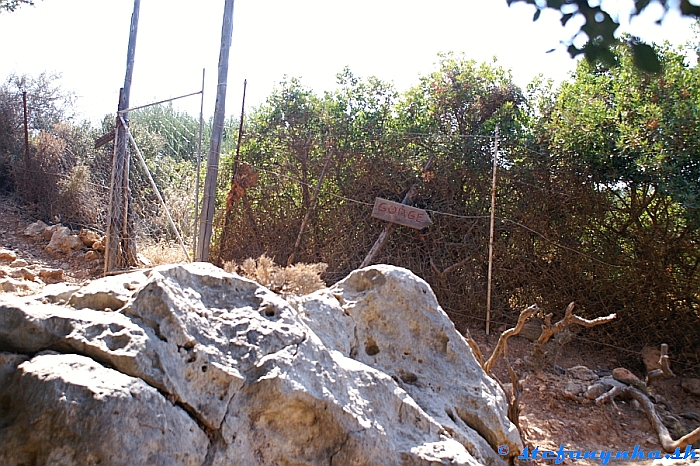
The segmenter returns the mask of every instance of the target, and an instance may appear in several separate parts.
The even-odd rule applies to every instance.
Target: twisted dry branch
[[[646,395],[636,388],[629,386],[622,387],[616,386],[606,393],[602,395],[595,400],[596,404],[602,404],[608,401],[613,402],[615,397],[632,398],[638,401],[643,408],[652,426],[657,433],[663,449],[669,453],[675,452],[677,448],[683,448],[694,443],[700,439],[700,427],[686,435],[674,441],[671,436],[668,430],[661,420],[656,411],[652,402]]]
[[[551,323],[552,314],[545,315],[545,323],[542,327],[542,332],[539,338],[535,343],[535,354],[541,354],[542,348],[549,340],[552,336],[566,327],[573,324],[577,324],[588,328],[603,324],[610,322],[616,318],[616,314],[611,314],[607,316],[594,319],[585,319],[572,313],[575,306],[575,302],[571,302],[566,309],[564,318],[553,325]]]
[[[483,366],[485,372],[489,375],[491,375],[491,369],[499,356],[503,353],[507,352],[507,340],[511,337],[518,334],[522,329],[527,319],[531,317],[539,311],[538,305],[533,305],[522,311],[518,319],[518,321],[515,327],[507,330],[502,333],[492,354]]]

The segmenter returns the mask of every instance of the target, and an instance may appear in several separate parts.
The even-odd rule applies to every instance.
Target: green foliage
[[[615,37],[615,33],[620,25],[620,12],[611,12],[604,8],[604,2],[584,0],[506,0],[509,5],[520,2],[531,4],[537,8],[533,20],[539,20],[542,10],[553,9],[562,13],[561,23],[564,27],[573,18],[581,17],[584,21],[579,31],[565,43],[571,56],[574,57],[583,54],[590,63],[601,62],[609,66],[617,65],[616,57],[612,49],[621,42]],[[649,72],[661,72],[661,61],[651,46],[642,42],[638,38],[628,42],[633,54],[636,67],[641,70]],[[662,7],[664,16],[670,11],[676,9],[683,15],[695,18],[700,18],[700,7],[691,0],[656,0],[653,4]],[[651,0],[634,0],[635,9],[631,13],[632,18],[639,15],[652,4]],[[573,44],[579,36],[587,36],[587,41],[581,48]],[[658,20],[659,24],[663,18]]]
[[[633,54],[626,48],[620,46],[615,52],[621,67],[602,69],[583,63],[576,72],[574,81],[563,84],[556,106],[551,115],[549,133],[552,139],[550,147],[558,162],[573,167],[581,174],[586,173],[594,183],[600,183],[608,187],[627,187],[648,184],[681,205],[687,218],[700,227],[700,215],[698,201],[700,194],[700,169],[697,156],[700,146],[700,113],[696,107],[700,97],[700,83],[697,69],[685,66],[683,56],[668,48],[658,49],[663,65],[663,74],[651,75],[640,71],[635,67]]]
[[[19,7],[23,5],[34,5],[34,2],[31,0],[0,0],[0,13],[4,11],[11,12],[15,11]]]

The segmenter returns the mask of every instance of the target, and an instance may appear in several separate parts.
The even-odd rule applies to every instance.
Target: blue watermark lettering
[[[641,460],[645,459],[644,452],[640,447],[639,445],[635,445],[632,453],[630,459],[637,460]]]
[[[608,450],[594,451],[586,451],[568,450],[562,445],[556,450],[540,450],[539,445],[533,448],[525,446],[522,452],[517,458],[520,460],[535,460],[539,459],[551,462],[557,465],[564,463],[566,459],[577,460],[581,459],[588,460],[598,460],[601,466],[606,466],[610,463],[616,460],[624,461],[628,462],[637,460],[652,459],[691,459],[696,460],[700,459],[700,450],[694,450],[689,444],[683,452],[679,446],[672,454],[662,454],[662,452],[657,450],[649,451],[645,456],[645,452],[639,445],[635,445],[632,450],[621,450],[613,452]],[[502,445],[499,446],[498,453],[502,456],[507,456],[509,449]]]
[[[563,448],[565,447],[561,446],[560,446],[557,452],[556,451],[557,455],[555,460],[555,464],[561,464],[566,458],[568,451]]]

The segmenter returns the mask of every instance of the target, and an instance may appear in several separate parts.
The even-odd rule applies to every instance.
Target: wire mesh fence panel
[[[196,212],[197,173],[198,161],[201,161],[200,130],[200,119],[176,110],[170,101],[133,110],[129,112],[129,127],[131,135],[144,160],[147,170],[139,163],[135,148],[131,147],[131,190],[134,231],[140,248],[159,247],[154,244],[175,243],[180,235],[191,252]],[[168,259],[186,258],[181,250]],[[149,180],[149,175],[155,183],[158,194]],[[159,193],[165,205],[159,200]],[[168,213],[172,219],[172,225]]]

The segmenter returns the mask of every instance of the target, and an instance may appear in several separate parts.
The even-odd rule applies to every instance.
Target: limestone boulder
[[[515,427],[507,420],[504,394],[479,366],[468,346],[441,309],[427,284],[406,270],[382,265],[355,272],[332,289],[323,290],[290,303],[260,285],[205,263],[168,266],[102,279],[77,290],[49,290],[35,298],[0,297],[0,352],[0,418],[7,441],[0,442],[0,464],[122,465],[147,464],[238,465],[505,465],[496,448],[505,444],[515,456],[523,449]],[[116,300],[110,305],[95,296],[100,293]]]
[[[12,362],[20,362],[18,358],[6,365],[0,374],[0,382],[5,381],[0,400],[0,423],[3,427],[0,451],[0,465],[38,464],[47,465],[133,464],[198,466],[204,463],[209,442],[205,434],[183,409],[172,404],[154,388],[139,380],[103,366],[91,359],[80,355],[45,352],[15,366],[15,370],[10,372]]]
[[[377,265],[354,272],[330,289],[320,291],[298,300],[297,307],[304,320],[324,342],[328,347],[335,348],[346,356],[387,374],[416,401],[418,405],[442,426],[478,460],[486,463],[497,460],[495,452],[498,445],[508,445],[511,451],[518,451],[521,447],[518,432],[506,416],[507,404],[504,394],[496,382],[484,373],[467,343],[438,304],[436,297],[427,283],[406,269],[385,265]]]
[[[684,378],[681,383],[682,388],[687,392],[693,395],[700,397],[700,379],[692,378]]]

